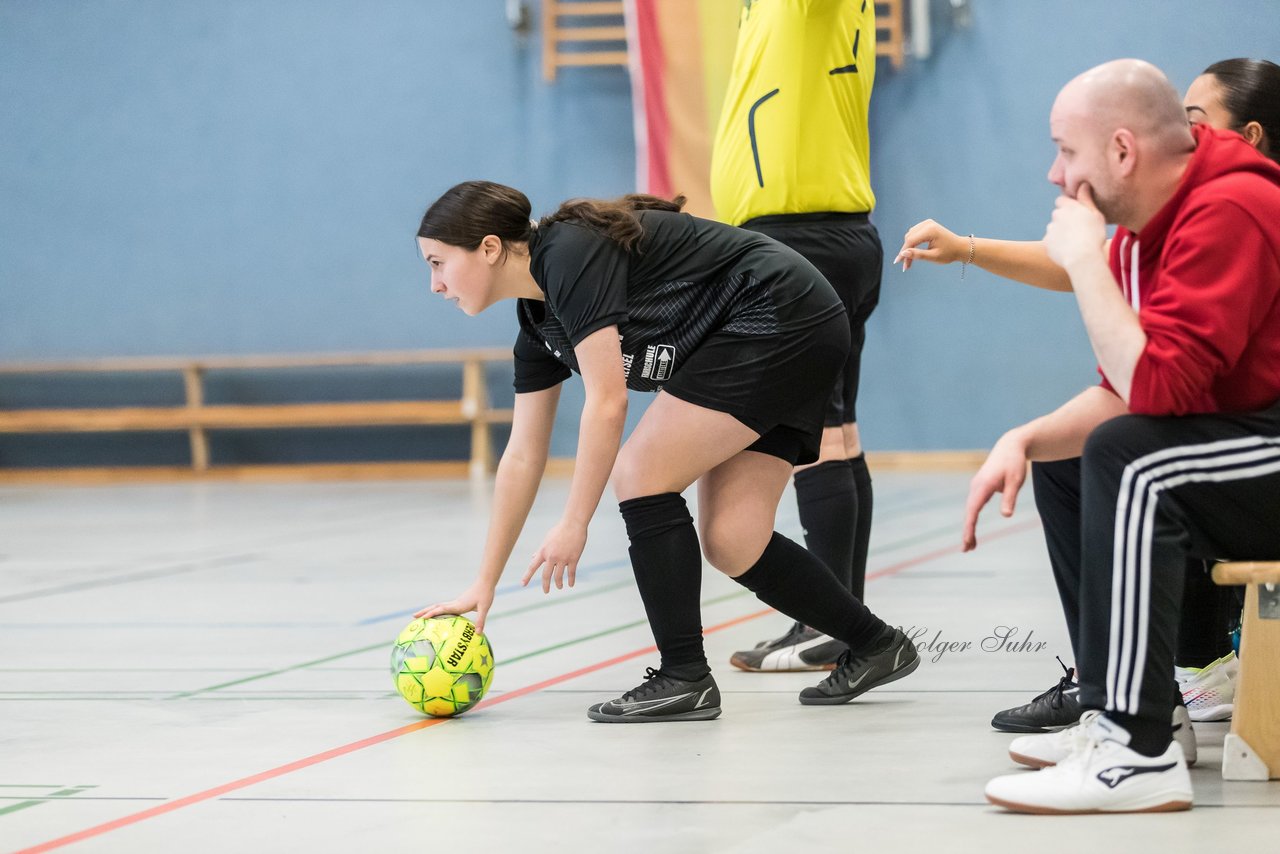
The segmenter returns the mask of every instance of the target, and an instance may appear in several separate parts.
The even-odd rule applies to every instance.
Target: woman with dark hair
[[[1184,101],[1189,120],[1194,124],[1202,122],[1216,128],[1231,130],[1241,134],[1247,142],[1266,156],[1280,163],[1280,65],[1267,60],[1238,58],[1217,62],[1209,66],[1188,88]]]
[[[826,681],[799,694],[803,704],[837,704],[913,672],[919,660],[911,641],[867,610],[810,552],[772,530],[776,508],[795,464],[816,460],[829,390],[850,346],[842,302],[819,272],[796,252],[766,237],[678,212],[683,203],[634,194],[615,201],[573,200],[535,225],[528,200],[519,190],[474,180],[451,188],[425,212],[417,240],[431,271],[431,288],[471,316],[502,300],[513,299],[520,330],[514,347],[516,396],[512,433],[496,474],[494,507],[478,579],[457,598],[425,608],[417,616],[474,611],[482,628],[498,581],[534,500],[545,466],[560,384],[577,371],[586,388],[573,480],[563,516],[544,539],[522,579],[527,584],[540,570],[543,590],[572,584],[591,520],[610,475],[626,527],[633,570],[662,661],[635,690],[589,708],[589,718],[606,722],[705,720],[720,715],[720,698],[703,650],[700,606],[702,550],[708,562],[780,611],[848,644],[849,650]],[[655,399],[620,449],[629,390],[658,392]],[[696,531],[681,492],[697,481],[700,531]]]
[[[1196,559],[1187,565],[1175,672],[1190,721],[1214,721],[1229,718],[1233,711],[1233,677],[1237,666],[1229,634],[1238,621],[1241,608],[1234,590],[1213,585],[1207,564]],[[1280,65],[1260,59],[1228,59],[1212,64],[1190,84],[1183,101],[1190,123],[1239,133],[1248,144],[1270,159],[1280,162]],[[1050,260],[1041,241],[1006,241],[955,234],[931,219],[909,229],[894,263],[902,262],[904,271],[917,259],[939,264],[971,264],[1011,280],[1051,290],[1068,291],[1072,288],[1064,270]],[[1073,670],[1065,667],[1066,673],[1056,685],[1023,705],[998,712],[991,723],[998,730],[1036,734],[1074,723],[1081,713]]]

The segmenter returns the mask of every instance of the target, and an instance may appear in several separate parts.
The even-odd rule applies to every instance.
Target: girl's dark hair
[[[687,200],[682,194],[670,200],[647,194],[629,194],[614,200],[582,199],[572,199],[562,203],[558,210],[539,221],[539,228],[556,222],[573,220],[599,232],[628,251],[635,248],[643,234],[642,225],[634,213],[643,210],[653,210],[679,212]]]
[[[452,187],[428,208],[421,221],[417,236],[433,239],[469,250],[476,249],[485,236],[492,234],[500,238],[506,247],[511,242],[527,242],[532,235],[531,204],[524,194],[508,186],[486,181],[467,181]],[[628,250],[635,248],[643,232],[635,211],[646,210],[680,211],[686,200],[683,195],[670,200],[643,194],[630,194],[615,200],[573,199],[562,204],[557,211],[541,219],[537,225],[542,228],[555,222],[573,220],[599,232]]]
[[[1235,122],[1234,130],[1241,131],[1250,122],[1257,122],[1266,134],[1259,149],[1268,157],[1280,163],[1280,66],[1268,60],[1237,58],[1217,62],[1209,66],[1203,73],[1215,77],[1222,91],[1223,103]]]
[[[511,242],[528,241],[532,232],[531,205],[526,195],[511,187],[487,181],[468,181],[456,185],[447,191],[428,208],[421,221],[417,237],[435,239],[470,251],[477,248],[485,236],[492,234],[500,238],[505,246]]]

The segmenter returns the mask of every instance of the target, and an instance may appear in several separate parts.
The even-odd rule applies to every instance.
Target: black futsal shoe
[[[1064,675],[1055,686],[1037,696],[1026,704],[998,712],[991,721],[991,726],[996,730],[1015,733],[1046,733],[1055,731],[1077,724],[1082,714],[1079,697],[1079,685],[1074,679],[1074,668],[1067,668],[1059,658],[1059,664],[1063,667]]]
[[[617,723],[712,720],[721,714],[720,694],[711,673],[696,681],[683,680],[651,668],[647,668],[645,682],[616,699],[591,706],[588,711],[589,718],[598,722]]]
[[[895,681],[910,674],[919,666],[920,660],[914,644],[904,633],[897,629],[890,628],[879,637],[870,650],[857,654],[847,650],[840,658],[835,669],[824,681],[813,687],[803,689],[799,695],[800,703],[808,705],[831,705],[845,703],[876,687]]]

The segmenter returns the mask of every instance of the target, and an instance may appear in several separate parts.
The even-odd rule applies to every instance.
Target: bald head
[[[1149,63],[1130,59],[1104,63],[1071,80],[1059,93],[1050,116],[1050,130],[1059,151],[1047,177],[1067,195],[1075,199],[1081,185],[1088,185],[1097,208],[1111,221],[1137,230],[1173,192],[1196,146],[1180,98],[1163,73]]]
[[[1127,129],[1156,153],[1178,155],[1188,152],[1194,145],[1180,96],[1164,74],[1150,63],[1134,59],[1121,59],[1099,65],[1076,77],[1063,88],[1055,102],[1054,113],[1080,121],[1082,125],[1105,137],[1122,128]]]

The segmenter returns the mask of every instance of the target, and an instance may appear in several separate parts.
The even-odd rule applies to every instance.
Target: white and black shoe
[[[1078,722],[1083,711],[1079,701],[1079,685],[1074,678],[1074,668],[1066,668],[1059,657],[1058,662],[1064,669],[1064,675],[1055,686],[1035,697],[1026,704],[998,712],[991,721],[991,726],[998,731],[1020,733],[1045,733],[1071,726]]]
[[[874,688],[907,676],[919,666],[920,660],[915,646],[905,634],[897,629],[890,628],[879,638],[870,651],[855,655],[846,649],[833,673],[816,686],[803,689],[799,695],[799,701],[806,705],[831,705],[845,703]]]
[[[1129,732],[1104,716],[1091,711],[1072,740],[1072,752],[1056,764],[1032,774],[1022,773],[997,777],[987,784],[985,791],[988,802],[1016,812],[1042,814],[1157,812],[1191,809],[1193,800],[1190,777],[1181,746],[1173,740],[1159,757],[1146,756],[1128,748]]]
[[[721,714],[720,694],[711,673],[696,681],[683,680],[651,668],[647,668],[644,682],[618,698],[591,706],[588,711],[589,719],[610,723],[634,723],[678,721],[712,720]]]
[[[840,657],[847,649],[847,645],[801,623],[797,622],[782,637],[758,643],[753,649],[735,652],[729,660],[732,665],[742,670],[753,672],[789,672],[830,670],[835,667]]]
[[[1009,745],[1009,756],[1017,763],[1034,768],[1050,767],[1062,761],[1078,747],[1081,739],[1086,737],[1089,726],[1101,713],[1095,710],[1085,712],[1075,726],[1045,734],[1023,736],[1015,739]],[[1186,706],[1175,706],[1172,719],[1174,741],[1180,745],[1186,765],[1191,766],[1195,764],[1198,752],[1196,739]]]

